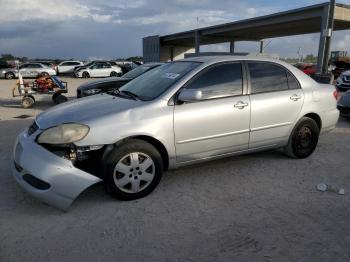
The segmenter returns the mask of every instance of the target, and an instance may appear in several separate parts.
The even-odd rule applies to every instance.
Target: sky
[[[206,26],[230,22],[324,2],[317,0],[279,0],[211,0],[102,0],[0,0],[0,54],[10,53],[17,56],[25,56],[30,58],[93,59],[110,59],[142,55],[142,38],[151,35],[163,35]],[[282,57],[296,57],[299,47],[303,54],[317,54],[319,33],[300,36],[273,39],[267,47],[266,52],[278,54]],[[334,32],[332,49],[350,51],[350,31]],[[239,42],[236,46],[236,52],[258,52],[259,43]],[[224,44],[201,48],[205,51],[228,51],[229,46]],[[343,4],[350,4],[350,0],[342,0]]]

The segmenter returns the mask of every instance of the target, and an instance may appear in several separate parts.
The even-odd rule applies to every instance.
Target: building
[[[320,33],[318,56],[318,65],[319,71],[326,72],[328,64],[332,32],[336,30],[345,30],[350,29],[350,5],[335,3],[335,0],[329,2],[305,7],[254,18],[197,29],[162,36],[156,35],[143,38],[143,54],[144,62],[149,62],[170,61],[183,58],[186,53],[191,53],[200,54],[200,46],[204,45],[230,42],[230,50],[226,53],[235,54],[235,43],[241,41],[257,41],[260,46],[260,51],[263,52],[263,40],[271,38],[282,37],[314,33]]]

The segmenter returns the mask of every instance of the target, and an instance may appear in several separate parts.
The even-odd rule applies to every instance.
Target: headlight
[[[89,131],[89,127],[85,125],[81,124],[71,123],[67,123],[69,124],[64,124],[54,127],[48,129],[41,133],[38,139],[38,143],[43,144],[66,144],[74,142],[76,142],[82,139],[87,135]]]
[[[95,94],[101,92],[101,90],[99,89],[89,89],[85,91],[84,92],[84,93],[90,95]]]

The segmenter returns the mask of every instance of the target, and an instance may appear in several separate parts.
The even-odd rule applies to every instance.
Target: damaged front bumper
[[[58,156],[36,143],[33,136],[28,136],[27,131],[23,131],[18,137],[15,145],[13,154],[12,173],[18,183],[23,189],[36,198],[50,205],[60,209],[67,210],[72,203],[79,195],[79,194],[92,185],[103,180],[95,176],[76,168],[70,160]]]

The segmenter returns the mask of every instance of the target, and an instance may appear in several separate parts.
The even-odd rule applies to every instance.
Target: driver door
[[[184,88],[201,90],[203,95],[203,100],[195,102],[177,102],[174,111],[174,127],[177,162],[186,162],[231,153],[248,149],[249,137],[250,113],[250,102],[249,97],[246,93],[245,81],[243,80],[242,65],[238,62],[228,62],[216,64],[205,69],[195,76]]]

